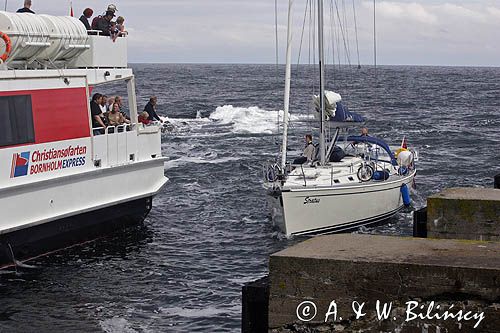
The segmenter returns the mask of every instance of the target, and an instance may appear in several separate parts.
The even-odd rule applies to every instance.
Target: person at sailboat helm
[[[309,163],[313,161],[315,159],[316,151],[315,145],[313,144],[312,135],[308,133],[305,137],[306,144],[303,152],[301,157],[298,158],[293,161],[293,164],[300,164]]]
[[[31,0],[24,0],[24,7],[17,10],[17,13],[28,13],[35,14],[35,12],[31,10],[32,2]]]

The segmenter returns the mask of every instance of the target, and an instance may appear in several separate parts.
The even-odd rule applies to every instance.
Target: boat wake
[[[283,111],[268,110],[262,109],[257,106],[245,107],[237,107],[230,105],[225,105],[216,108],[214,112],[210,114],[209,118],[219,124],[227,124],[232,126],[231,131],[237,134],[273,134],[278,133],[278,126],[276,125],[278,118],[283,120]],[[298,121],[304,118],[309,118],[309,116],[299,115],[291,115],[291,121]]]
[[[197,111],[195,118],[174,118],[163,116],[159,116],[163,123],[164,133],[178,135],[201,136],[209,135],[210,136],[222,136],[234,134],[266,134],[270,135],[278,133],[277,120],[283,118],[283,111],[269,110],[263,109],[257,106],[245,107],[241,107],[230,105],[218,106],[207,118],[201,110]],[[308,121],[314,118],[308,114],[297,114],[289,116],[290,121]],[[217,131],[213,131],[216,126]]]

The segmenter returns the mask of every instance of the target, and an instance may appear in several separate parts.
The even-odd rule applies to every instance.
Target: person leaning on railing
[[[108,114],[108,121],[110,126],[117,126],[130,123],[130,121],[126,119],[120,111],[118,103],[114,103],[112,109]]]
[[[149,118],[149,116],[148,112],[144,111],[138,116],[138,122],[143,124],[146,125],[146,126],[151,124],[151,120],[147,119]]]
[[[120,37],[128,34],[129,33],[125,30],[125,26],[124,23],[125,19],[121,16],[119,16],[116,21],[116,27],[118,31],[118,36],[120,36]]]
[[[148,113],[149,117],[148,119],[151,121],[158,121],[163,122],[157,114],[156,111],[157,101],[158,101],[156,96],[151,96],[149,101],[146,106],[145,105],[144,111]]]
[[[101,17],[98,17],[97,20],[93,21],[93,27],[92,25],[93,30],[96,30],[101,31],[101,35],[108,36],[112,35],[111,34],[112,20],[115,15],[113,11],[107,10],[109,11],[106,11],[105,15]]]

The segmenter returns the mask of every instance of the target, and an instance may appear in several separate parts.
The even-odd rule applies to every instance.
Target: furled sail
[[[330,91],[325,91],[325,112],[326,120],[334,122],[352,122],[361,123],[366,121],[361,115],[348,111],[348,109],[342,102],[342,98],[340,94]],[[320,100],[318,95],[314,95],[313,100],[314,106],[319,115],[320,105]]]

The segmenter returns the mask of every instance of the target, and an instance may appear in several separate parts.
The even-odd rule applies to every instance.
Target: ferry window
[[[32,103],[30,95],[20,95],[16,96],[0,96],[0,147],[34,142],[34,130],[32,110]]]

